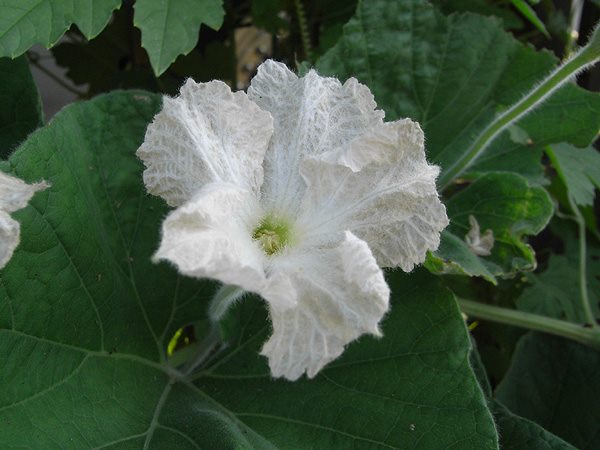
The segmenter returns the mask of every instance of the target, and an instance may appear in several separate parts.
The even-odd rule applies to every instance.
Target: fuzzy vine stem
[[[441,190],[445,189],[458,177],[464,173],[477,158],[496,138],[504,130],[540,105],[558,89],[582,71],[596,63],[600,58],[600,27],[597,25],[593,32],[587,45],[582,48],[553,71],[540,83],[529,92],[519,101],[499,115],[489,124],[483,130],[468,148],[465,153],[444,171],[438,180]]]
[[[457,301],[461,309],[466,315],[494,322],[547,333],[571,339],[593,348],[600,350],[600,331],[597,327],[592,328],[577,324],[536,314],[524,312],[459,298]]]
[[[294,4],[302,43],[304,53],[307,61],[312,61],[312,50],[310,40],[310,35],[304,7],[302,0],[294,0]]]
[[[598,324],[595,317],[592,309],[587,286],[587,256],[586,225],[585,220],[574,199],[570,192],[566,192],[569,205],[574,215],[566,217],[572,220],[578,225],[579,259],[579,282],[581,305],[588,325],[595,328],[599,328]],[[564,180],[566,185],[566,178],[561,166],[552,148],[548,146],[544,149],[560,178]]]

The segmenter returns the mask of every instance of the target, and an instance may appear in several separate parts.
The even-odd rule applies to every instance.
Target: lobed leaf
[[[223,23],[224,11],[221,0],[137,0],[134,5],[135,9],[134,24],[142,31],[142,45],[147,51],[155,74],[159,76],[172,64],[179,55],[189,53],[196,45],[198,41],[198,35],[201,24],[205,24],[217,31]]]
[[[566,186],[569,194],[578,205],[587,206],[593,205],[595,194],[595,188],[600,188],[600,153],[593,147],[579,149],[567,144],[557,144],[548,152],[552,162]]]
[[[206,299],[214,292],[212,283],[182,278],[167,265],[150,263],[166,208],[161,200],[146,195],[141,176],[142,165],[135,155],[147,124],[158,108],[158,98],[145,92],[116,92],[64,108],[47,126],[32,134],[3,167],[29,182],[45,178],[52,187],[36,195],[30,206],[15,215],[22,224],[22,241],[13,258],[0,275],[0,380],[0,448],[229,448],[405,448],[498,448],[493,421],[468,362],[469,342],[463,320],[451,294],[428,272],[389,275],[395,293],[393,310],[385,322],[383,340],[366,338],[350,346],[346,354],[315,379],[292,382],[271,380],[266,360],[257,354],[270,329],[264,310],[256,300],[246,299],[230,314],[229,348],[213,356],[210,365],[192,379],[170,364],[165,354],[168,341],[178,327],[205,318]]]
[[[107,24],[113,11],[121,5],[121,0],[0,0],[0,9],[3,13],[0,17],[0,56],[8,56],[13,58],[22,54],[35,44],[40,44],[46,47],[53,46],[71,25],[75,24],[86,37],[90,39],[98,35]]]

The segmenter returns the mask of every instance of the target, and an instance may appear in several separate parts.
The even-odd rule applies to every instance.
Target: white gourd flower
[[[25,207],[35,192],[46,188],[47,184],[43,182],[29,185],[19,179],[0,172],[0,268],[3,268],[9,261],[20,240],[20,224],[9,215],[14,212]]]
[[[146,166],[143,179],[149,192],[162,197],[175,209],[164,219],[162,241],[154,258],[171,262],[185,275],[200,278],[212,278],[262,296],[268,305],[273,333],[260,352],[268,358],[272,376],[295,380],[305,372],[311,377],[343,352],[344,346],[365,333],[380,336],[379,323],[389,307],[389,291],[381,267],[398,267],[407,272],[424,261],[427,251],[438,248],[441,230],[448,224],[445,208],[438,198],[435,182],[439,169],[426,163],[423,132],[417,123],[407,119],[385,123],[369,89],[352,78],[342,85],[337,79],[322,77],[312,70],[301,79],[282,64],[269,60],[261,65],[247,92],[233,92],[222,82],[197,83],[188,79],[177,98],[164,97],[163,109],[149,126],[138,154]]]

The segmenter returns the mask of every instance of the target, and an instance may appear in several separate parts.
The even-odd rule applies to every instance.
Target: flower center
[[[253,233],[252,238],[258,241],[267,255],[272,255],[277,253],[289,243],[290,233],[290,227],[285,221],[271,215],[267,215],[260,223]]]

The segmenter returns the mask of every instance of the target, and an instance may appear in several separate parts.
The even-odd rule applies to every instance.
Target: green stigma
[[[277,253],[289,243],[290,231],[289,225],[284,221],[271,215],[267,215],[260,223],[253,233],[252,238],[258,241],[267,255],[272,255]]]

